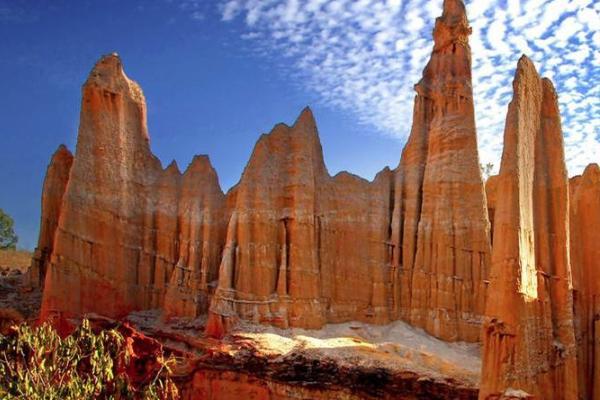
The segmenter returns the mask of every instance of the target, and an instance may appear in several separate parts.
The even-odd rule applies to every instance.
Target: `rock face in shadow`
[[[497,205],[499,193],[498,192],[498,177],[499,176],[495,175],[488,178],[485,184],[486,198],[487,202],[488,216],[490,223],[491,242],[493,246],[494,219],[495,212]]]
[[[69,178],[70,171],[73,161],[73,157],[71,153],[64,145],[60,145],[52,157],[47,169],[42,191],[40,231],[37,247],[32,258],[32,262],[27,279],[29,285],[36,288],[43,287],[45,276],[53,249],[56,230],[58,225],[61,209],[62,201]]]
[[[539,398],[578,399],[576,350],[574,333],[571,270],[569,254],[569,191],[557,97],[551,82],[540,78],[530,59],[522,57],[519,61],[514,82],[514,96],[509,106],[504,137],[504,150],[497,185],[497,194],[494,218],[494,240],[491,277],[483,336],[483,365],[480,399],[495,398],[510,389],[521,390]]]
[[[483,183],[479,166],[471,81],[471,56],[467,38],[471,32],[462,1],[446,0],[442,17],[437,19],[434,31],[434,50],[421,80],[415,87],[416,91],[412,129],[396,173],[391,243],[392,253],[394,314],[442,339],[478,341],[485,301],[485,279],[487,279],[490,253],[489,231]]]
[[[581,175],[570,179],[571,256],[573,268],[573,286],[575,290],[574,302],[577,331],[579,370],[579,381],[582,398],[600,400],[600,232],[598,228],[600,224],[600,169],[597,164],[590,164]]]

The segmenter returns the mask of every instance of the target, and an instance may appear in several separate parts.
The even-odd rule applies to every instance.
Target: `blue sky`
[[[237,182],[259,135],[278,122],[292,123],[306,104],[315,112],[329,172],[347,170],[370,179],[386,165],[396,167],[411,124],[413,88],[431,52],[431,31],[435,16],[440,14],[442,0],[245,0],[47,1],[0,0],[0,124],[2,142],[0,206],[14,216],[21,247],[33,248],[37,240],[42,180],[51,154],[63,142],[73,150],[77,133],[81,85],[96,60],[104,53],[119,52],[128,75],[140,83],[146,95],[152,148],[165,165],[175,158],[183,170],[195,154],[209,154],[225,191]],[[499,164],[506,107],[511,97],[511,83],[516,61],[523,52],[530,56],[543,74],[554,79],[560,98],[570,174],[578,174],[587,163],[600,160],[600,3],[589,0],[472,0],[466,2],[474,32],[472,38],[475,101],[482,162]]]

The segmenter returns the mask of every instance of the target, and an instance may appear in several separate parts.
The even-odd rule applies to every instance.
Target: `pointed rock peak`
[[[548,78],[542,78],[542,87],[543,91],[544,103],[548,106],[549,105],[552,109],[552,114],[559,114],[558,101],[558,94],[552,81]]]
[[[448,24],[452,25],[456,25],[464,21],[466,24],[467,20],[466,8],[464,2],[461,0],[444,0],[443,7],[443,12],[442,17]]]
[[[60,144],[56,151],[54,153],[52,157],[52,159],[63,158],[73,158],[72,154],[69,150],[64,144]]]
[[[293,126],[295,128],[301,128],[301,130],[310,133],[316,133],[316,122],[313,114],[311,109],[308,106],[303,109]]]
[[[208,155],[195,155],[193,159],[183,174],[186,175],[190,173],[203,172],[209,171],[214,172],[214,168],[213,168]]]
[[[518,62],[513,81],[514,98],[526,95],[527,91],[526,87],[531,87],[532,85],[540,89],[528,89],[531,90],[541,90],[541,80],[533,62],[525,55],[522,55]]]
[[[539,75],[537,71],[533,62],[526,55],[522,55],[519,60],[517,65],[517,69],[515,75],[515,79],[517,80],[525,78],[526,79],[533,76],[539,79]]]
[[[296,122],[296,123],[301,122],[314,122],[314,116],[312,111],[309,106],[306,106],[301,112]]]
[[[177,163],[176,160],[171,160],[173,161],[169,164],[165,170],[165,171],[168,175],[172,175],[172,174],[176,175],[180,175],[181,173]]]
[[[582,176],[582,180],[584,183],[588,183],[599,184],[600,182],[600,169],[599,165],[595,163],[590,163],[585,169]]]
[[[128,94],[137,102],[141,102],[145,103],[145,99],[142,91],[137,83],[129,79],[125,73],[121,59],[116,53],[111,53],[100,58],[96,63],[83,87],[94,85],[100,87],[113,93],[123,93]]]
[[[469,25],[466,13],[466,9],[462,0],[444,0],[443,7],[443,12],[441,17],[437,19],[433,34],[434,40],[434,52],[444,49],[449,45],[455,43],[466,45],[468,44],[468,36],[473,32]]]
[[[104,55],[97,61],[89,75],[87,83],[91,82],[99,84],[104,83],[108,83],[113,80],[125,77],[122,63],[120,57],[115,53]]]

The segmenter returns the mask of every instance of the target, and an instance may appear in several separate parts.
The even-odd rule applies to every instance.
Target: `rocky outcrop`
[[[164,276],[170,276],[169,288],[164,303],[165,317],[185,317],[194,318],[207,311],[209,302],[209,286],[216,280],[225,238],[227,219],[225,208],[225,197],[219,185],[217,175],[207,156],[196,156],[183,175],[179,199],[174,199],[172,204],[178,205],[179,246],[177,250],[178,260],[174,270]]]
[[[520,390],[541,399],[578,399],[576,351],[571,287],[571,267],[569,255],[569,233],[568,184],[557,96],[550,80],[540,78],[531,61],[523,56],[519,61],[513,85],[514,95],[508,110],[504,139],[504,149],[497,184],[497,195],[494,217],[494,240],[491,277],[484,329],[483,367],[480,399],[496,398],[510,390]]]
[[[499,176],[490,177],[484,188],[478,158],[471,79],[470,29],[462,0],[444,0],[442,16],[435,21],[433,52],[416,89],[412,130],[396,170],[384,169],[370,182],[346,172],[331,177],[326,168],[314,116],[307,107],[292,126],[280,124],[259,139],[239,183],[225,195],[207,156],[197,156],[182,175],[174,162],[165,169],[150,151],[144,97],[139,86],[125,75],[119,56],[107,55],[98,62],[84,85],[79,135],[74,158],[63,146],[54,154],[44,183],[40,237],[29,280],[33,287],[45,282],[41,319],[57,316],[60,321],[92,312],[119,319],[135,310],[161,309],[165,321],[180,317],[192,319],[207,313],[206,334],[220,337],[240,319],[280,327],[320,328],[327,323],[354,321],[382,324],[401,319],[446,341],[484,341],[480,398],[600,399],[600,254],[598,249],[600,216],[600,168],[591,164],[582,176],[567,180],[557,96],[550,80],[542,79],[526,56],[518,64],[504,134],[505,144]],[[399,383],[390,393],[405,394],[421,382],[418,374],[407,379],[384,378]],[[210,377],[221,390],[230,390],[231,382],[218,374]],[[421,387],[423,393],[455,393],[444,386]],[[273,376],[258,376],[262,389],[271,385]],[[248,377],[243,368],[233,371],[233,379]],[[348,384],[356,383],[356,370],[347,376]],[[198,390],[210,391],[199,376]],[[473,398],[475,388],[469,388],[464,397]],[[340,373],[339,369],[327,367],[326,373]]]
[[[414,128],[397,170],[383,169],[372,183],[345,172],[331,178],[326,169],[314,117],[307,107],[292,126],[281,124],[259,139],[240,181],[226,196],[221,191],[216,173],[206,157],[196,157],[182,177],[175,163],[164,169],[150,151],[145,115],[145,101],[140,88],[124,74],[120,59],[114,54],[100,59],[84,86],[80,129],[75,159],[61,207],[42,310],[44,319],[55,311],[70,316],[92,311],[116,318],[138,309],[160,308],[166,317],[196,318],[212,306],[207,330],[218,335],[236,318],[285,327],[320,328],[324,323],[356,320],[381,324],[401,318],[443,339],[477,341],[485,297],[489,248],[488,227],[483,186],[479,169],[471,87],[470,52],[466,37],[471,33],[462,1],[447,0],[434,32],[435,48],[416,90]]]
[[[40,231],[39,235],[38,244],[33,256],[31,266],[28,272],[28,284],[37,288],[42,287],[44,282],[45,276],[53,249],[55,235],[60,215],[62,201],[69,178],[70,169],[73,161],[73,157],[69,150],[61,144],[52,157],[47,169],[42,191]]]
[[[325,323],[358,320],[382,323],[389,321],[389,244],[390,196],[392,173],[387,168],[371,183],[345,172],[330,178],[325,167],[315,122],[311,111],[306,108],[292,127],[280,124],[269,134],[261,137],[235,191],[236,197],[221,265],[218,288],[213,302],[208,332],[219,335],[226,323],[222,318],[248,320],[280,326],[319,328]]]
[[[327,175],[312,113],[306,108],[292,127],[281,124],[276,126],[271,133],[260,138],[236,188],[236,195],[221,264],[219,283],[212,310],[222,316],[225,308],[230,309],[241,318],[257,322],[265,322],[283,326],[289,325],[316,328],[324,323],[323,304],[320,300],[320,270],[318,258],[319,249],[315,222],[319,205],[319,188]]]
[[[600,169],[597,164],[591,164],[585,170],[582,176],[571,178],[570,182],[571,196],[570,200],[571,236],[571,256],[573,271],[574,303],[577,331],[579,370],[579,382],[582,398],[598,400],[600,396],[600,249],[599,245],[600,241],[600,190]]]
[[[47,275],[41,314],[44,320],[57,312],[67,317],[87,312],[95,312],[112,317],[123,316],[136,309],[163,308],[165,296],[169,293],[168,310],[170,315],[196,316],[207,309],[206,293],[209,282],[215,279],[225,226],[222,215],[224,196],[219,188],[215,173],[206,158],[197,158],[182,177],[175,163],[163,170],[157,158],[151,154],[146,124],[146,107],[142,89],[125,75],[120,59],[115,54],[104,57],[96,64],[84,86],[77,150],[63,200]],[[52,219],[57,212],[43,210],[44,218]],[[197,302],[202,291],[205,299]]]
[[[486,210],[484,188],[479,166],[471,81],[471,56],[467,38],[471,33],[463,2],[458,0],[445,0],[443,15],[437,19],[433,35],[435,43],[431,59],[423,72],[423,79],[415,86],[416,92],[412,129],[396,173],[391,241],[393,280],[393,310],[395,315],[445,340],[478,341],[485,301],[485,280],[488,274],[490,252],[489,227]]]
[[[179,225],[178,210],[178,201],[181,191],[181,174],[176,163],[172,162],[165,170],[161,172],[152,187],[152,207],[146,213],[147,225],[151,228],[144,231],[144,260],[142,265],[148,266],[141,271],[144,276],[141,281],[148,282],[147,298],[143,301],[151,308],[161,308],[176,264],[179,258],[178,239]]]
[[[125,76],[120,59],[114,54],[102,58],[95,66],[84,85],[77,148],[63,203],[55,240],[55,246],[48,270],[42,306],[42,316],[47,316],[55,311],[76,316],[82,312],[98,312],[111,316],[123,316],[132,310],[149,306],[147,288],[149,274],[145,274],[145,243],[146,230],[150,230],[147,211],[152,209],[154,201],[152,187],[161,172],[160,162],[150,153],[146,123],[146,108],[143,94],[139,86]]]
[[[284,326],[320,327],[326,322],[357,320],[380,323],[402,318],[445,340],[478,341],[485,302],[485,282],[490,252],[489,232],[483,184],[479,167],[471,85],[470,49],[466,38],[470,33],[463,2],[445,1],[443,15],[436,22],[434,51],[417,89],[413,130],[396,171],[383,170],[371,184],[346,172],[332,178],[327,174],[312,114],[306,109],[293,127],[280,125],[259,141],[237,189],[236,200],[220,272],[220,284],[211,309],[208,331],[220,336],[226,319],[240,318]]]

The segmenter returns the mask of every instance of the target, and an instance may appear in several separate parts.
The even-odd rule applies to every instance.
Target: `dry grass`
[[[19,250],[0,250],[0,268],[17,269],[24,272],[29,268],[31,261],[32,253],[27,251]]]

